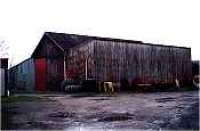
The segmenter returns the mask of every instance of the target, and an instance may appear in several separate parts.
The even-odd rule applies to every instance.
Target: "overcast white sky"
[[[29,57],[33,51],[45,31],[61,32],[70,33],[110,37],[126,39],[139,40],[146,42],[161,44],[182,46],[191,47],[192,49],[192,59],[200,59],[200,36],[200,0],[130,0],[57,0],[0,0],[0,41],[4,40],[9,46],[10,57],[14,58],[14,63],[16,64]]]

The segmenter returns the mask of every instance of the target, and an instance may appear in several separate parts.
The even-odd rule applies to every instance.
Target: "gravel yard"
[[[5,119],[2,125],[4,129],[55,129],[79,131],[80,130],[112,130],[153,129],[157,130],[162,129],[176,129],[183,130],[181,129],[199,130],[199,96],[198,91],[185,91],[183,92],[167,92],[145,93],[120,93],[112,95],[102,94],[87,94],[83,93],[69,94],[46,94],[16,94],[8,100],[2,102],[2,119]]]

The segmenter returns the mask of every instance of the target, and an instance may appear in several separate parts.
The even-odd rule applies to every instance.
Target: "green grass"
[[[186,86],[181,87],[186,91],[198,90],[198,88],[190,85]]]
[[[29,96],[23,95],[17,96],[13,95],[15,96],[3,97],[1,97],[1,129],[4,130],[11,129],[15,127],[11,127],[11,125],[12,121],[11,117],[12,118],[14,112],[10,109],[10,105],[11,107],[14,103],[19,102],[27,102],[38,101],[42,99],[42,98],[35,96]],[[16,126],[14,125],[12,125],[12,126]]]
[[[1,100],[2,104],[5,103],[20,102],[24,102],[29,101],[30,102],[31,101],[40,100],[41,98],[33,96],[10,96],[8,97],[1,97]]]

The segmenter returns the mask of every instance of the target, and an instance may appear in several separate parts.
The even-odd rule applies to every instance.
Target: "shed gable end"
[[[34,58],[52,58],[61,57],[63,56],[63,52],[59,47],[58,48],[56,44],[55,46],[55,43],[45,35],[44,35],[36,48],[31,57]]]

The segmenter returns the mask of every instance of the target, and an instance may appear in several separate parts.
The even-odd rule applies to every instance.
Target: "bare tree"
[[[9,56],[8,52],[9,48],[7,44],[6,44],[4,40],[0,41],[0,58],[8,58]]]
[[[7,43],[6,44],[5,40],[0,40],[0,58],[8,58],[9,60],[9,67],[10,67],[14,66],[13,62],[14,64],[14,57],[12,57],[10,56],[8,50],[9,52],[9,47]]]

